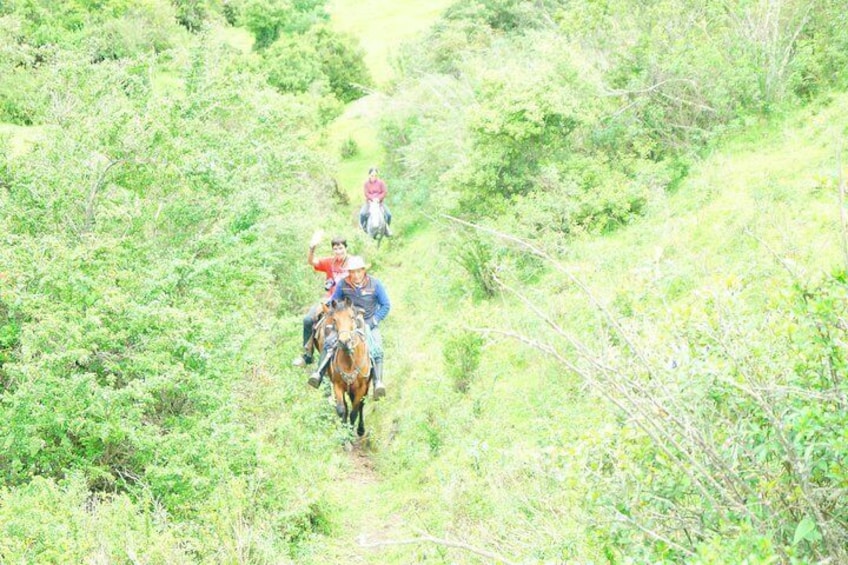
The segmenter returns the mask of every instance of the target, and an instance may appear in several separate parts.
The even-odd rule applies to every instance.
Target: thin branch
[[[514,338],[553,356],[570,370],[584,379],[600,394],[624,413],[634,418],[634,422],[669,459],[678,463],[678,467],[687,475],[705,498],[711,502],[714,510],[727,517],[723,507],[709,490],[700,476],[704,477],[724,498],[732,506],[736,505],[740,510],[749,514],[754,522],[759,522],[741,502],[734,500],[695,458],[689,451],[684,449],[658,419],[651,417],[636,397],[613,376],[605,384],[588,373],[578,368],[550,346],[516,333],[488,328],[472,329],[484,333],[496,333]],[[685,463],[692,466],[699,474],[693,472]],[[614,391],[621,395],[627,403],[615,395]],[[669,449],[668,444],[674,445],[675,451]],[[650,396],[643,392],[643,396]]]
[[[110,162],[100,174],[92,186],[87,201],[83,231],[87,232],[91,230],[94,220],[94,210],[97,194],[109,170],[116,165],[124,163],[125,159],[119,159]]]
[[[715,109],[703,103],[695,102],[682,98],[661,92],[658,94],[662,97],[674,102],[677,102],[681,104],[690,106],[714,113],[718,113]],[[688,127],[692,129],[696,129],[700,130],[703,128],[693,128],[690,126],[678,126],[681,127]]]
[[[744,234],[750,237],[765,247],[778,262],[791,276],[796,282],[800,283],[802,280],[799,274],[795,272],[791,265],[784,259],[766,242],[761,238],[752,232],[748,227],[743,230]]]
[[[606,92],[602,96],[606,97],[627,96],[638,94],[648,94],[658,89],[665,84],[675,82],[682,82],[692,84],[692,79],[676,78],[669,78],[643,89],[623,90],[615,90]]]
[[[723,508],[705,485],[710,485],[728,504],[749,516],[754,524],[762,522],[745,504],[746,497],[740,493],[740,489],[750,494],[750,490],[741,479],[733,474],[726,464],[711,448],[707,441],[695,433],[697,429],[667,411],[646,388],[624,374],[612,371],[587,354],[586,348],[577,346],[578,351],[604,374],[608,376],[607,385],[620,394],[630,407],[625,407],[618,398],[603,386],[596,387],[604,396],[629,415],[638,416],[636,423],[669,458],[678,462],[680,468],[692,479],[706,499],[710,500],[717,511],[724,513]],[[532,244],[514,236],[462,220],[442,213],[442,216],[456,222],[516,243],[543,258],[564,274],[588,297],[595,308],[602,313],[652,380],[661,384],[654,368],[613,316],[592,294],[587,287],[547,253]],[[712,475],[707,467],[695,457],[692,451],[705,453],[713,465],[717,466],[731,487],[728,489]],[[535,308],[530,301],[513,290],[516,295],[561,336],[574,343],[566,333]],[[675,433],[649,414],[644,404],[652,405],[659,413],[667,413],[666,420],[672,422],[679,432]],[[690,447],[694,443],[699,449],[694,450],[686,449],[679,440],[688,440]],[[586,372],[577,370],[577,374],[585,377]],[[574,364],[563,363],[574,371]],[[596,378],[589,382],[600,383]],[[673,451],[666,444],[673,446]]]
[[[678,550],[684,553],[688,556],[695,556],[694,552],[667,538],[643,526],[632,518],[624,514],[619,509],[614,509],[619,517],[630,523],[646,534],[655,539],[661,541]]]

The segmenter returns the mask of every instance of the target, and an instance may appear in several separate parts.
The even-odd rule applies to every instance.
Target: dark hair
[[[379,172],[378,171],[377,167],[371,167],[368,172],[369,175],[373,173],[375,174]]]
[[[335,236],[331,241],[331,245],[334,246],[337,244],[341,244],[345,246],[346,249],[347,247],[347,242],[345,238],[341,236]]]

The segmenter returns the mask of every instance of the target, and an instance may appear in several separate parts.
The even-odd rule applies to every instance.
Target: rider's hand
[[[315,247],[319,244],[323,236],[323,230],[318,229],[314,232],[311,239],[310,243],[310,247],[314,248]]]

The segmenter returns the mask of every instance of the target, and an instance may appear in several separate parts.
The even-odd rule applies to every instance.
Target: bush
[[[206,0],[171,0],[176,8],[176,18],[177,22],[191,32],[199,32],[209,17],[209,7]]]
[[[496,256],[492,245],[480,238],[473,236],[466,238],[457,238],[452,245],[449,255],[452,261],[459,265],[464,272],[469,276],[473,284],[472,289],[473,293],[486,298],[491,298],[497,293],[498,284],[495,278],[496,266]]]
[[[685,551],[697,556],[694,563],[743,562],[772,563],[777,555],[791,555],[793,563],[845,562],[848,534],[843,527],[848,505],[840,493],[848,477],[845,465],[847,417],[845,373],[848,368],[848,355],[843,345],[848,337],[848,278],[842,270],[818,284],[778,283],[769,294],[766,317],[754,317],[746,309],[745,300],[730,289],[698,312],[688,303],[689,319],[682,320],[672,342],[687,345],[670,369],[651,368],[663,383],[658,386],[632,368],[611,367],[598,383],[606,380],[625,413],[614,447],[595,460],[594,487],[610,510],[609,543],[624,555],[643,554],[642,561],[679,560]],[[646,526],[673,544],[646,542],[640,535]],[[628,393],[613,392],[622,375],[627,375]],[[615,459],[616,465],[605,465],[604,457]],[[651,355],[644,348],[643,359]]]
[[[288,93],[304,93],[316,82],[325,82],[326,78],[322,71],[319,55],[313,43],[305,36],[298,35],[282,38],[271,45],[263,54],[269,83],[281,92]]]
[[[363,96],[366,88],[373,84],[364,61],[364,51],[359,45],[357,40],[352,36],[335,32],[326,26],[317,26],[310,31],[308,35],[310,44],[314,45],[321,63],[321,69],[330,89],[341,101],[346,103],[357,99]]]
[[[254,48],[260,50],[267,48],[284,35],[303,34],[316,24],[327,20],[328,16],[324,8],[325,0],[245,0],[241,10],[240,23],[254,34],[255,39]]]
[[[358,155],[360,150],[358,145],[356,141],[352,137],[348,137],[341,145],[340,150],[340,155],[342,159],[349,159],[354,157]]]
[[[463,331],[447,338],[443,350],[443,361],[446,373],[453,383],[454,388],[460,392],[467,392],[479,366],[483,343],[483,339],[478,333]]]

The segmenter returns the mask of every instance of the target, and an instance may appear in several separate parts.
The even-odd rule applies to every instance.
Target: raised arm
[[[317,267],[319,263],[319,259],[316,258],[314,254],[315,249],[320,242],[323,235],[322,231],[318,229],[313,235],[310,242],[307,257],[307,263],[313,267]]]

